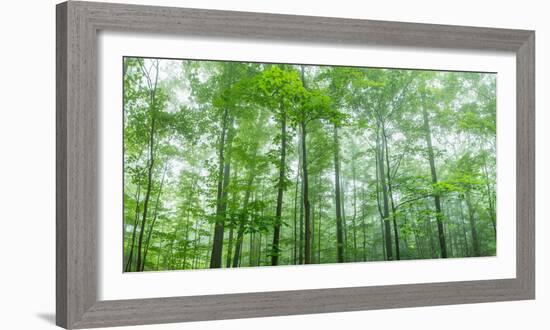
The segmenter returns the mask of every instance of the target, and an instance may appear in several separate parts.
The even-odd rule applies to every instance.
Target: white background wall
[[[3,311],[0,320],[0,329],[53,329],[55,305],[55,234],[55,6],[56,0],[4,1],[0,14],[0,142],[0,304]],[[134,0],[124,2],[218,9],[420,22],[511,28],[535,29],[537,36],[537,301],[496,303],[344,313],[147,326],[142,329],[293,329],[297,328],[328,329],[400,328],[445,329],[549,329],[550,291],[548,276],[550,268],[550,239],[543,240],[548,230],[548,210],[545,206],[550,195],[545,187],[549,182],[550,157],[546,141],[550,140],[549,120],[550,90],[550,23],[544,1],[537,0],[509,1],[470,1],[388,0],[384,1],[254,0],[179,0],[142,1]]]

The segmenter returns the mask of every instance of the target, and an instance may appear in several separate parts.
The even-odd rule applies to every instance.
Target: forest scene
[[[496,256],[496,74],[488,73],[335,66],[167,59],[123,57],[123,147],[124,153],[123,272],[132,272],[405,260]]]

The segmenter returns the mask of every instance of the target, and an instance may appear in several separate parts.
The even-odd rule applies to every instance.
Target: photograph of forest
[[[487,73],[335,66],[123,57],[123,169],[124,181],[123,234],[123,271],[130,272],[406,260],[496,256],[496,73]]]

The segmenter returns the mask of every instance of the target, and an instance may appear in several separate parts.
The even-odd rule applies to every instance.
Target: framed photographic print
[[[534,206],[534,109],[535,39],[533,31],[251,13],[72,1],[57,5],[57,324],[68,329],[452,304],[535,299]]]

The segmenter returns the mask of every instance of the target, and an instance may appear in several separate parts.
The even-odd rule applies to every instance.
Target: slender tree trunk
[[[251,232],[250,236],[249,237],[249,266],[255,266],[255,248],[256,236],[256,232]]]
[[[352,172],[353,194],[353,214],[352,218],[353,236],[353,245],[354,249],[353,254],[353,259],[356,263],[357,259],[357,234],[356,236],[357,230],[356,224],[357,212],[357,200],[356,181],[356,177],[354,159],[354,155],[352,155]]]
[[[227,189],[229,184],[230,168],[230,153],[233,131],[233,120],[229,118],[228,110],[227,107],[224,111],[222,122],[222,129],[220,141],[219,152],[218,184],[216,210],[216,218],[213,239],[212,249],[210,261],[210,268],[221,268],[222,264],[222,258],[224,231],[227,203]],[[225,145],[227,139],[227,146]],[[227,149],[227,155],[225,154]]]
[[[462,228],[462,232],[464,244],[464,250],[465,256],[470,256],[470,253],[468,241],[466,231],[465,219],[464,212],[463,203],[462,199],[458,199],[459,204],[460,208],[460,217],[461,221],[460,223]]]
[[[161,237],[159,237],[159,253],[157,255],[156,265],[156,269],[157,271],[159,270],[159,266],[161,253],[163,246],[163,242]],[[164,227],[164,222],[161,226],[161,231],[163,231]]]
[[[262,243],[262,233],[263,232],[259,231],[259,241],[257,247],[257,257],[256,266],[261,266],[262,262],[262,255],[261,251]]]
[[[150,242],[153,230],[157,219],[158,213],[158,209],[163,186],[164,185],[165,177],[167,169],[168,162],[166,162],[163,171],[163,173],[157,196],[157,198],[155,204],[155,208],[153,214],[153,218],[148,232],[144,249],[144,253],[141,268],[141,270],[144,270],[144,267],[146,259],[150,244]]]
[[[344,261],[348,261],[349,259],[348,231],[347,220],[345,209],[345,194],[346,188],[344,180],[341,177],[341,194],[340,192],[341,200],[342,221],[343,229],[343,235],[344,257]]]
[[[154,140],[155,130],[155,118],[153,113],[152,116],[152,122],[149,134],[150,134],[149,141],[149,162],[147,172],[147,185],[144,202],[143,212],[139,235],[138,240],[138,251],[136,265],[136,271],[142,271],[141,264],[142,266],[142,257],[143,241],[147,220],[147,216],[149,203],[152,187],[152,180],[154,164],[155,160],[154,149],[155,138]]]
[[[142,248],[147,219],[148,206],[152,188],[152,179],[155,160],[154,148],[155,146],[156,120],[156,108],[155,101],[156,91],[158,80],[158,59],[156,65],[156,75],[154,84],[148,72],[148,71],[144,69],[143,64],[140,66],[147,80],[150,93],[149,106],[149,110],[151,118],[151,124],[149,132],[149,142],[148,140],[149,155],[147,171],[147,185],[143,209],[143,213],[138,241],[138,252],[136,264],[136,271],[142,271],[141,267],[142,263]]]
[[[387,249],[386,250],[387,245],[385,239],[385,223],[381,217],[380,219],[381,238],[382,246],[382,251],[383,255],[382,255],[384,260],[388,260]],[[391,254],[391,249],[390,252]]]
[[[199,255],[199,243],[201,238],[199,230],[199,222],[198,219],[195,225],[195,234],[193,238],[193,269],[196,269]]]
[[[418,237],[418,229],[416,225],[416,221],[413,216],[412,225],[412,227],[415,241],[415,245],[417,252],[417,257],[419,253],[419,255],[422,260],[424,257],[423,249],[422,246],[421,242]]]
[[[466,202],[468,209],[468,217],[471,231],[472,241],[473,253],[475,257],[477,257],[481,255],[479,238],[476,226],[475,213],[474,207],[473,207],[471,199],[471,195],[469,190],[466,190],[465,196]]]
[[[334,157],[335,187],[335,201],[336,223],[337,250],[337,262],[342,263],[344,262],[344,248],[343,229],[341,207],[340,177],[339,147],[338,132],[338,127],[335,123],[334,128],[333,136],[334,144]]]
[[[249,176],[247,180],[247,187],[243,203],[243,207],[240,216],[239,223],[239,227],[237,233],[237,237],[234,257],[233,258],[233,267],[238,267],[238,263],[241,257],[243,241],[245,228],[245,224],[248,217],[248,206],[255,175],[255,168],[249,172]],[[252,157],[255,161],[256,156]]]
[[[384,221],[383,222],[384,217],[384,213],[381,204],[382,204],[381,199],[380,184],[379,159],[379,145],[377,142],[375,152],[375,157],[376,166],[375,170],[376,182],[375,180],[376,186],[376,196],[377,208],[379,212],[380,218],[379,216],[380,222],[381,234],[382,256],[384,260],[388,260],[387,257],[385,238]]]
[[[434,154],[433,149],[431,137],[431,130],[427,111],[425,106],[423,104],[422,109],[424,125],[426,141],[428,149],[428,155],[431,173],[432,183],[434,186],[438,183],[437,174],[435,166]],[[436,191],[434,193],[434,202],[436,210],[436,217],[438,230],[438,234],[440,249],[440,253],[441,258],[447,258],[447,251],[445,237],[445,233],[443,223],[443,218],[441,208],[440,193]]]
[[[316,200],[317,194],[313,201],[311,208],[311,222],[312,226],[311,231],[311,263],[315,263],[316,249]],[[313,180],[315,183],[315,187],[318,187],[317,180],[316,178],[315,180]]]
[[[364,206],[365,196],[365,191],[363,185],[361,188],[361,212],[363,241],[362,243],[363,249],[362,258],[363,256],[363,261],[366,262],[367,260],[366,245],[367,247],[367,235],[366,220],[365,222],[366,216],[366,211]]]
[[[303,200],[304,192],[304,186],[303,175],[302,168],[303,170],[302,147],[301,138],[302,134],[300,129],[299,136],[300,134],[298,146],[299,152],[299,173],[302,178],[300,181],[300,198],[299,221],[299,258],[298,263],[303,265],[304,261],[304,198]]]
[[[236,223],[234,213],[232,213],[230,217],[230,224],[229,233],[226,256],[226,268],[230,268],[232,264],[233,249],[234,241],[234,235]],[[232,181],[236,181],[238,178],[238,170],[236,167],[233,172],[233,177]],[[233,193],[232,196],[232,205],[236,205],[236,202],[238,195],[237,193]]]
[[[396,255],[396,260],[400,260],[400,250],[399,229],[397,223],[396,210],[394,201],[393,196],[392,179],[391,174],[391,169],[389,159],[389,152],[386,133],[384,128],[382,128],[383,142],[383,147],[385,150],[386,171],[387,179],[388,193],[391,206],[392,213],[392,218],[394,234]]]
[[[125,272],[129,272],[131,270],[135,241],[137,228],[139,216],[139,212],[140,208],[139,205],[141,185],[141,182],[138,182],[138,185],[136,195],[136,208],[134,221],[132,231],[132,235],[130,249],[128,256],[128,259],[125,268]]]
[[[306,125],[305,121],[301,121],[302,141],[301,140],[302,147],[302,163],[303,185],[303,193],[304,215],[305,234],[304,259],[305,264],[311,264],[311,225],[310,212],[309,189],[308,175],[307,156],[306,142],[307,136]]]
[[[448,241],[448,255],[451,259],[454,255],[453,248],[453,235],[452,237],[450,226],[450,222],[448,226],[445,226],[445,232],[446,238]],[[451,221],[451,219],[449,216],[449,221]]]
[[[231,222],[232,223],[230,229],[229,227],[228,246],[226,256],[226,268],[230,268],[232,264],[232,260],[234,233],[234,219],[232,219]]]
[[[271,265],[278,265],[279,261],[280,248],[279,247],[281,221],[283,198],[285,187],[285,180],[286,150],[286,140],[287,136],[286,131],[286,115],[281,105],[281,150],[279,166],[279,178],[277,188],[277,204],[276,208],[274,228],[272,248],[271,255]]]
[[[383,204],[383,210],[382,219],[384,224],[385,240],[385,247],[387,259],[388,261],[394,260],[392,250],[391,225],[390,226],[389,211],[388,188],[387,186],[384,165],[384,150],[381,144],[379,134],[377,136],[377,143],[378,157],[377,161],[379,174],[378,178],[380,182],[382,188]]]
[[[185,226],[184,236],[185,242],[184,240],[183,256],[182,260],[181,269],[185,269],[186,267],[187,261],[188,255],[187,257],[189,245],[189,241],[190,221],[190,213],[188,210],[188,215],[187,220]]]
[[[298,234],[297,221],[298,196],[299,174],[299,169],[298,169],[296,173],[295,189],[294,200],[293,223],[293,254],[292,256],[293,260],[293,264],[296,265],[297,263],[298,245],[298,237],[297,239]],[[298,166],[299,167],[299,163]]]
[[[322,219],[322,200],[319,201],[318,209],[319,207],[318,220],[318,227],[317,242],[318,240],[317,249],[317,255],[318,263],[321,263],[321,239]]]
[[[405,232],[402,236],[401,234],[403,245],[403,250],[402,255],[404,255],[406,260],[409,256],[409,237],[408,232]],[[408,220],[407,215],[404,214],[401,218],[403,221],[403,226],[406,228],[408,228]]]
[[[484,162],[484,166],[483,167],[485,179],[487,196],[488,200],[490,217],[494,231],[495,237],[496,239],[496,219],[495,208],[493,199],[492,194],[493,196],[492,190],[490,186],[490,182],[487,167],[487,163],[486,156],[483,157]]]

